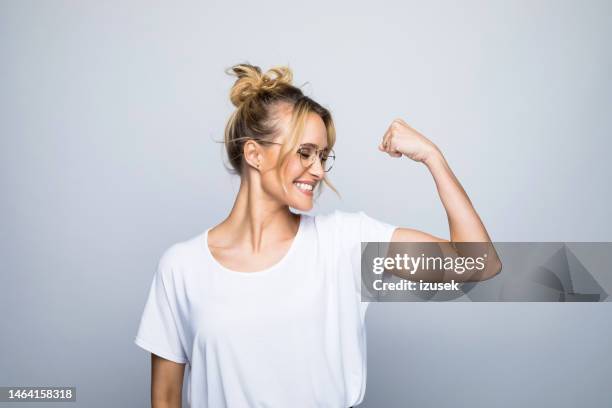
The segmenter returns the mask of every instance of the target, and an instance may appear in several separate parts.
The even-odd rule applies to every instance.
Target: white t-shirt
[[[174,244],[163,253],[148,296],[135,341],[137,345],[155,354],[178,363],[186,363],[187,400],[193,408],[276,408],[297,407],[344,408],[359,404],[364,398],[366,379],[366,336],[364,322],[368,302],[361,302],[361,280],[360,269],[361,241],[389,242],[395,227],[367,216],[364,212],[336,212],[314,216],[302,214],[298,231],[288,251],[280,261],[267,269],[257,272],[238,272],[227,269],[214,259],[207,245],[208,230],[188,240]]]

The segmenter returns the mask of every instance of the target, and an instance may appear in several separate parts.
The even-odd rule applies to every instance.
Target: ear
[[[260,168],[262,164],[263,156],[261,151],[261,147],[255,142],[252,140],[248,140],[243,147],[243,152],[245,163],[255,168]]]

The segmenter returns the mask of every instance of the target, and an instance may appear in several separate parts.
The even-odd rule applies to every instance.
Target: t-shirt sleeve
[[[346,248],[349,257],[348,261],[350,264],[355,281],[358,286],[361,284],[361,242],[390,242],[394,231],[397,227],[393,225],[371,217],[362,211],[358,212],[350,212],[336,211],[336,216],[339,223],[338,225],[340,233],[340,244]]]
[[[360,242],[390,242],[394,231],[398,227],[376,219],[369,216],[361,210],[358,214],[359,222],[359,230]]]
[[[172,271],[172,267],[169,258],[169,250],[167,250],[159,261],[149,292],[136,336],[134,340],[135,344],[144,349],[163,358],[179,363],[186,363],[188,360],[181,342],[180,332],[175,313],[171,305],[175,304],[173,292],[168,286],[170,282],[168,280]]]

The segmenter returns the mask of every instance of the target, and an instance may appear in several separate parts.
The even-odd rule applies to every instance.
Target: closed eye
[[[307,159],[311,157],[312,153],[312,152],[300,150],[298,153],[302,158]]]

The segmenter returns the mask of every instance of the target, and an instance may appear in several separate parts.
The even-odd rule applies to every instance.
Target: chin
[[[288,204],[290,207],[300,211],[306,212],[312,210],[313,206],[313,202],[314,201],[310,200],[307,202],[303,200],[294,200]]]
[[[297,210],[305,212],[313,209],[314,203],[314,195],[312,192],[308,193],[301,192],[296,186],[292,185],[288,189],[289,195],[286,196],[288,206]]]

